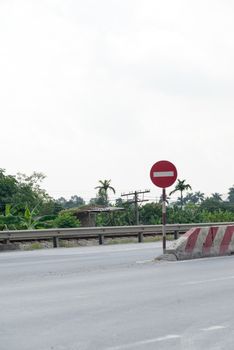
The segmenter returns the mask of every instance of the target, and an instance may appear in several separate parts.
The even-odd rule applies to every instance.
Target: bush
[[[64,212],[60,214],[59,215],[54,221],[54,226],[60,228],[65,228],[80,227],[80,222],[76,217],[69,213],[64,213]]]

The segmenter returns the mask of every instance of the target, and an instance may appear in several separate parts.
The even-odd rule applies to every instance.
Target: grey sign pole
[[[167,189],[163,188],[162,195],[162,229],[163,245],[163,253],[165,253],[166,249],[166,190]]]

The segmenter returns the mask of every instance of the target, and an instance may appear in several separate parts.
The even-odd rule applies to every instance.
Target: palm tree
[[[230,203],[234,203],[234,185],[230,188],[229,189],[228,196],[228,200]]]
[[[188,203],[199,204],[203,202],[205,198],[205,194],[199,191],[194,193],[192,192],[188,193],[183,199],[183,203],[185,204]]]
[[[171,191],[169,195],[173,194],[179,191],[180,193],[180,198],[181,208],[182,210],[183,202],[183,193],[184,191],[189,189],[192,190],[192,189],[190,185],[185,183],[186,180],[179,180],[178,178],[177,183],[175,189],[172,191]]]
[[[198,200],[194,193],[191,192],[189,193],[183,198],[183,202],[184,204],[191,203],[195,204],[199,201]]]
[[[205,198],[205,194],[199,191],[198,191],[194,193],[194,200],[195,204],[198,203],[199,203],[203,202]]]
[[[108,191],[111,190],[115,195],[115,189],[110,185],[111,181],[112,180],[103,180],[105,181],[99,180],[100,185],[95,187],[95,189],[98,189],[98,193],[100,197],[104,199],[105,204],[109,203],[108,202]]]
[[[217,201],[221,202],[222,200],[222,195],[220,193],[214,192],[216,193],[212,193],[211,198],[215,200],[216,201]]]

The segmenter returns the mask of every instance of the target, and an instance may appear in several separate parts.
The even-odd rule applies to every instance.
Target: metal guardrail
[[[100,244],[104,244],[104,237],[128,237],[133,236],[138,237],[138,242],[143,242],[144,236],[149,235],[158,235],[162,234],[162,225],[141,225],[137,226],[123,226],[101,227],[92,227],[70,228],[43,229],[37,230],[22,230],[0,231],[0,242],[7,243],[21,241],[44,240],[53,239],[53,245],[55,248],[59,246],[59,239],[70,239],[74,238],[79,239],[97,238]],[[215,226],[224,225],[234,225],[234,222],[223,222],[219,223],[204,223],[182,224],[167,224],[167,234],[174,234],[174,238],[177,239],[180,234],[184,233],[193,227]]]

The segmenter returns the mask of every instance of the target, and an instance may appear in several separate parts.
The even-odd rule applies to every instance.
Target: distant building
[[[64,212],[69,212],[73,214],[81,222],[81,226],[84,227],[92,227],[96,226],[96,215],[99,213],[110,213],[125,210],[124,208],[116,207],[107,207],[99,205],[86,205],[81,207],[64,210]]]

